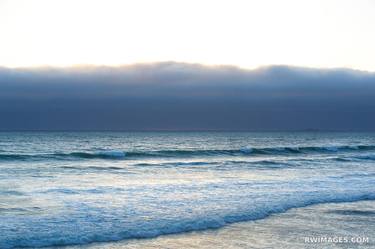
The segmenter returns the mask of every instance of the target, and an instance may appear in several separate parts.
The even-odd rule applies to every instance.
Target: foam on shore
[[[220,249],[233,248],[288,248],[292,249],[311,248],[374,248],[375,244],[375,201],[361,201],[359,202],[322,204],[300,208],[292,209],[285,213],[273,215],[266,219],[255,221],[236,223],[221,229],[211,230],[174,235],[166,235],[151,239],[138,239],[109,243],[97,243],[84,246],[73,246],[65,249],[76,249],[80,248],[95,249],[103,248],[112,249],[153,249],[158,248],[205,249],[216,248]],[[319,242],[307,242],[308,238],[322,240]]]

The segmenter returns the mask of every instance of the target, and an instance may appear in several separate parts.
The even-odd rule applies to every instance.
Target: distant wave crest
[[[340,146],[318,146],[296,147],[275,147],[257,148],[245,147],[237,149],[222,149],[200,150],[166,150],[144,151],[133,151],[127,152],[119,150],[102,150],[91,152],[78,152],[62,153],[40,154],[12,154],[0,153],[0,160],[22,160],[65,159],[72,159],[76,158],[85,159],[116,159],[139,158],[155,157],[159,158],[166,157],[183,157],[206,156],[240,156],[263,155],[277,155],[298,154],[303,153],[307,154],[312,153],[331,153],[357,151],[371,151],[375,150],[375,145],[344,145]],[[365,159],[369,159],[367,156]]]

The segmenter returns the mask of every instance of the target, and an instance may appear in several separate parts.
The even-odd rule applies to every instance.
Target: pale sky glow
[[[248,68],[277,64],[325,68],[344,67],[364,70],[375,71],[375,1],[367,0],[313,0],[309,1],[297,0],[211,0],[136,0],[132,1],[120,0],[0,0],[0,66],[13,67],[46,66],[67,66],[79,64],[116,65],[142,62],[175,61],[208,64],[230,64]]]

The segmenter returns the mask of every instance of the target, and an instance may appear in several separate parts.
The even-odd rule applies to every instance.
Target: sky
[[[27,0],[0,0],[0,66],[9,67],[65,66],[80,65],[118,65],[149,62],[171,61],[195,63],[210,65],[232,65],[244,68],[254,68],[271,65],[283,65],[319,68],[349,68],[375,72],[375,32],[373,32],[375,23],[375,1],[369,0],[156,0]]]
[[[304,131],[308,130],[331,131],[375,131],[375,74],[345,69],[313,69],[309,68],[280,66],[265,67],[254,70],[246,70],[231,66],[207,66],[196,64],[166,62],[117,67],[97,67],[91,66],[66,68],[0,69],[0,130],[6,131],[13,130],[38,130],[117,131],[207,131]]]
[[[375,131],[375,1],[368,0],[162,0],[0,0],[0,131],[27,130],[101,130],[109,131],[148,130],[291,131],[310,130],[337,131]]]

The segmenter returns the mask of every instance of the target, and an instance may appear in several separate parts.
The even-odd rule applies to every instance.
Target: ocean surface
[[[86,245],[99,242],[110,242],[152,238],[162,235],[192,232],[203,233],[207,230],[231,226],[247,221],[255,222],[266,221],[278,214],[285,214],[293,208],[301,208],[316,204],[353,202],[375,200],[375,133],[322,133],[316,132],[276,133],[208,132],[86,132],[39,132],[2,132],[0,136],[0,248],[35,247],[48,247],[70,245]],[[373,211],[366,209],[363,214],[372,215]],[[324,214],[335,216],[335,212]]]

